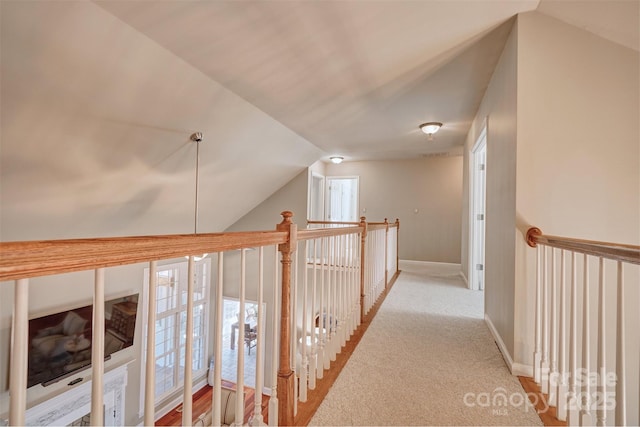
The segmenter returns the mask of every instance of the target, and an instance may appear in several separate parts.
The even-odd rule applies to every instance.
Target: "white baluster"
[[[302,313],[301,355],[301,372],[299,373],[300,383],[300,402],[306,402],[307,398],[308,370],[307,341],[308,334],[308,312],[307,308],[308,302],[308,273],[307,262],[305,262],[305,267],[303,273],[303,290]],[[309,250],[309,242],[308,240],[304,242],[304,252],[306,256],[308,256]],[[297,355],[293,357],[294,364],[297,356]]]
[[[623,262],[617,261],[617,305],[616,328],[616,390],[615,397],[616,401],[615,418],[615,426],[625,426],[627,421],[626,414],[626,376],[625,355],[626,347],[625,343],[624,306],[624,293]]]
[[[183,396],[182,423],[183,426],[192,426],[192,421],[193,392],[192,388],[193,384],[192,377],[193,341],[193,298],[195,283],[195,261],[193,256],[189,256],[188,263],[187,292],[186,326],[185,327],[185,356]]]
[[[566,421],[567,417],[567,395],[568,387],[566,361],[566,315],[565,311],[566,303],[566,288],[565,255],[565,251],[561,249],[561,272],[560,291],[559,322],[559,381],[557,401],[557,418],[562,421]]]
[[[541,381],[541,350],[542,337],[541,334],[542,321],[541,316],[542,306],[541,302],[542,294],[542,259],[541,261],[542,253],[542,246],[538,244],[536,248],[536,283],[535,316],[535,339],[534,362],[533,368],[534,370],[534,381],[539,385]]]
[[[236,398],[235,405],[235,425],[242,425],[244,418],[244,343],[246,316],[245,305],[246,275],[246,249],[241,249],[240,270],[239,305],[238,323],[237,362]]]
[[[570,335],[569,339],[570,343],[569,356],[570,364],[569,368],[570,378],[568,401],[568,425],[577,425],[578,421],[578,404],[576,397],[578,392],[577,387],[577,377],[578,373],[577,360],[577,258],[575,252],[571,252],[571,280],[570,303]]]
[[[324,307],[321,313],[321,327],[324,332],[323,353],[323,369],[330,369],[331,353],[331,330],[330,323],[331,295],[332,273],[331,265],[333,260],[332,258],[333,244],[333,237],[329,237],[327,241],[327,258],[325,263],[326,269],[326,282],[323,283],[323,290],[325,290],[325,297],[323,297]]]
[[[584,257],[583,276],[584,285],[583,294],[583,316],[582,339],[582,371],[586,377],[590,372],[590,321],[589,272],[588,257],[585,253]],[[580,426],[592,425],[590,388],[589,381],[582,381],[582,390],[581,397],[578,401],[580,405]]]
[[[104,414],[103,401],[104,389],[103,385],[104,365],[105,311],[104,286],[104,268],[99,268],[95,270],[95,280],[93,302],[92,344],[92,383],[91,406],[91,425],[96,426],[104,425]]]
[[[311,312],[312,320],[310,328],[311,332],[311,356],[308,377],[309,375],[309,388],[313,390],[316,386],[317,355],[318,347],[317,343],[319,338],[316,333],[316,328],[313,322],[313,318],[315,318],[316,308],[316,301],[318,268],[317,239],[313,239],[313,261],[311,307]]]
[[[278,408],[277,383],[277,377],[279,354],[278,355],[279,346],[278,337],[279,325],[278,321],[279,317],[279,311],[278,307],[280,283],[278,279],[279,263],[279,253],[278,246],[274,245],[274,270],[272,314],[272,329],[273,333],[272,338],[271,372],[272,376],[271,381],[271,393],[269,402],[268,421],[270,426],[278,426]]]
[[[256,426],[264,425],[262,413],[262,393],[264,382],[264,331],[264,324],[263,320],[264,312],[263,308],[264,294],[264,247],[259,247],[259,258],[258,305],[256,333],[257,338],[256,347],[256,367],[255,390],[255,395],[254,412],[251,425]]]
[[[218,274],[215,297],[215,314],[214,329],[215,333],[214,350],[214,380],[212,398],[212,426],[221,426],[222,412],[221,403],[222,385],[221,378],[222,357],[223,317],[223,302],[224,298],[223,294],[224,282],[224,252],[218,252]]]
[[[26,397],[28,370],[28,318],[29,314],[28,305],[28,301],[29,279],[19,279],[15,281],[14,294],[14,302],[11,333],[11,342],[10,367],[11,371],[10,380],[10,402],[9,425],[18,426],[25,425]]]
[[[599,259],[599,290],[598,313],[598,348],[597,353],[598,381],[598,385],[597,389],[599,396],[605,396],[607,391],[606,384],[606,342],[605,337],[606,333],[605,308],[606,301],[605,296],[605,269],[604,260],[601,256]],[[596,426],[606,426],[606,416],[605,403],[606,399],[598,399],[596,411]]]
[[[325,278],[325,272],[327,268],[328,259],[326,254],[327,250],[327,238],[321,238],[321,260],[320,283],[320,295],[318,316],[319,338],[319,345],[317,357],[318,359],[318,367],[316,371],[317,379],[322,379],[324,374],[325,346],[327,339],[327,330],[324,317],[325,310],[325,287],[326,283]]]
[[[294,374],[294,378],[298,378],[298,374],[296,364],[298,336],[297,331],[298,285],[299,285],[298,276],[299,265],[298,262],[298,256],[299,250],[296,250],[293,255],[293,270],[292,274],[293,278],[291,287],[290,332],[291,330],[290,339],[290,359],[291,369]],[[299,381],[294,381],[294,416],[297,416],[297,408],[299,397]]]
[[[157,268],[157,261],[151,261],[149,264],[148,305],[147,310],[148,314],[147,321],[147,329],[145,375],[145,390],[144,425],[153,425],[155,421],[155,341],[156,306]]]
[[[542,393],[547,394],[549,393],[549,339],[550,335],[549,316],[549,291],[548,268],[548,247],[544,245],[543,268],[542,293],[543,296],[542,301],[543,306],[542,311],[542,336],[543,334],[542,343],[541,378],[541,389]]]
[[[556,252],[555,248],[551,248],[551,255],[552,264],[551,283],[550,321],[551,325],[550,352],[550,361],[549,392],[548,403],[552,406],[558,406],[557,400],[558,392],[558,366],[557,361],[558,341],[557,288],[557,267]]]

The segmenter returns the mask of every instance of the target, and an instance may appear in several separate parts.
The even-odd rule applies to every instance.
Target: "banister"
[[[563,237],[548,235],[544,235],[538,227],[530,227],[527,231],[525,238],[529,246],[535,247],[539,244],[572,251],[594,256],[640,265],[640,246],[634,245],[604,242]]]
[[[307,224],[312,224],[333,225],[359,225],[360,223],[359,222],[355,222],[335,221],[331,221],[311,220],[307,220]]]
[[[247,232],[145,236],[38,241],[14,242],[0,242],[0,281],[27,278],[145,262],[155,260],[177,258],[183,256],[286,243],[288,234],[282,231]]]
[[[363,231],[363,227],[357,226],[351,227],[327,228],[308,229],[298,230],[297,235],[298,240],[309,240],[318,238],[323,237],[327,237],[359,233]]]

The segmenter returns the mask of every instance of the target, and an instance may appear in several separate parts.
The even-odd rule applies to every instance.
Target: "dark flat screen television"
[[[93,317],[92,304],[32,319],[29,323],[28,387],[40,384],[46,386],[86,368],[91,364],[92,341],[92,325]],[[128,296],[112,299],[105,302],[105,341],[104,356],[109,359],[112,354],[133,344],[138,305],[138,293]]]

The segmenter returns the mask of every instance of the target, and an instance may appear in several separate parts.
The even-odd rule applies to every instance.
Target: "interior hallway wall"
[[[518,136],[516,209],[521,222],[538,226],[545,234],[640,245],[640,53],[540,13],[533,12],[520,15],[518,22]],[[515,361],[531,365],[533,352],[533,310],[535,274],[534,250],[527,247],[521,233],[516,233],[517,249],[516,276]],[[640,420],[638,403],[640,388],[639,374],[640,337],[638,333],[640,297],[638,267],[627,269],[625,304],[627,332],[628,425],[637,425]],[[607,263],[606,325],[607,324],[608,371],[614,371],[616,292],[613,263]],[[591,319],[597,319],[596,282],[592,287]],[[613,422],[612,411],[607,422]],[[595,124],[604,124],[601,130]]]
[[[515,247],[513,235],[515,226],[515,216],[516,132],[517,110],[516,104],[517,40],[517,25],[514,25],[490,82],[478,112],[472,124],[465,146],[465,181],[466,195],[463,201],[462,220],[468,230],[469,212],[469,169],[469,153],[487,123],[486,193],[485,264],[485,313],[501,338],[508,354],[513,355],[514,281]],[[463,235],[463,273],[468,276],[468,231]]]
[[[408,260],[455,263],[460,263],[461,226],[460,222],[462,203],[462,156],[453,156],[400,160],[344,162],[338,165],[326,164],[326,176],[360,176],[359,202],[360,216],[365,216],[370,221],[383,221],[385,217],[391,222],[400,218],[399,258]]]

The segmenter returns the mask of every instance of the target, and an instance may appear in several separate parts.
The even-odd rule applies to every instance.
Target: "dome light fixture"
[[[339,156],[331,156],[330,159],[331,162],[335,164],[341,164],[344,159],[343,157]]]
[[[428,122],[420,125],[419,127],[422,131],[424,133],[428,136],[430,141],[433,137],[433,133],[434,134],[442,127],[442,123],[438,122]]]

